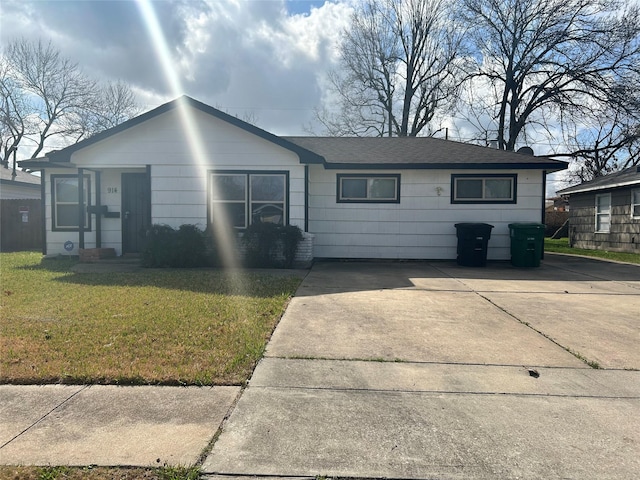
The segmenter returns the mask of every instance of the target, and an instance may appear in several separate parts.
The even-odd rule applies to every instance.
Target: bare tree
[[[570,171],[569,182],[582,182],[636,165],[640,165],[640,123],[624,115],[618,110],[613,110],[609,112],[603,112],[591,119],[583,119],[579,125],[565,126],[565,141],[570,151],[566,153],[561,153],[554,156],[570,158],[576,160]]]
[[[8,152],[14,152],[27,140],[34,145],[30,158],[37,158],[53,137],[61,138],[62,143],[73,143],[123,121],[138,113],[133,94],[128,86],[120,82],[102,85],[84,73],[78,65],[62,55],[51,43],[31,42],[23,38],[9,43],[2,53],[1,62],[2,67],[1,96],[2,103],[0,113],[2,117],[3,163]]]
[[[527,131],[528,125],[550,130],[550,125],[560,123],[568,118],[578,120],[604,108],[618,110],[632,116],[638,115],[628,107],[635,103],[617,92],[620,85],[627,84],[629,78],[637,78],[640,66],[640,13],[638,7],[627,6],[623,11],[625,3],[617,0],[460,0],[462,16],[469,28],[469,49],[474,52],[475,66],[469,77],[473,89],[484,91],[491,99],[487,104],[491,110],[493,122],[491,129],[501,149],[514,150],[517,142]]]
[[[424,132],[438,110],[448,105],[456,90],[456,61],[461,35],[449,17],[449,3],[445,0],[367,0],[356,7],[351,19],[351,25],[343,34],[340,50],[341,56],[340,69],[330,75],[332,106],[317,113],[318,118],[331,135],[415,136]]]
[[[79,139],[89,137],[107,129],[115,126],[135,116],[140,113],[140,109],[137,104],[133,93],[129,86],[121,81],[115,81],[98,87],[97,95],[92,99],[88,103],[84,109],[79,110],[78,117]]]
[[[17,148],[25,135],[31,133],[28,115],[27,101],[25,95],[21,90],[12,77],[9,64],[0,57],[0,162],[4,168],[9,168],[11,160],[15,161],[17,152]]]

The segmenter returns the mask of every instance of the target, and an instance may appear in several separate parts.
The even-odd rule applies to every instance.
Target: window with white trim
[[[262,222],[268,222],[283,225],[287,223],[287,209],[288,197],[287,192],[288,172],[252,172],[221,171],[210,174],[209,190],[210,222],[220,221],[229,224],[238,229],[246,229],[251,223]]]
[[[610,192],[605,194],[598,194],[595,198],[595,232],[607,233],[610,231],[611,217],[611,196]]]
[[[486,175],[468,174],[454,174],[451,178],[451,203],[516,203],[517,175],[513,174],[490,174]]]
[[[634,218],[640,218],[640,188],[636,189],[631,190],[631,216]]]
[[[374,175],[366,174],[337,174],[337,201],[340,203],[400,203],[400,174],[378,174]]]
[[[51,175],[52,203],[52,230],[67,230],[71,231],[79,229],[78,175]],[[85,213],[84,228],[87,231],[91,230],[90,217],[86,210],[90,200],[90,176],[84,176],[83,187],[83,197],[84,203],[82,207]]]

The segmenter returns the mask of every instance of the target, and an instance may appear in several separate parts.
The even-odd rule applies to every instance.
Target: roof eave
[[[75,165],[69,162],[65,162],[61,163],[51,161],[51,159],[47,156],[33,159],[29,159],[18,161],[18,166],[21,168],[25,168],[33,171],[37,171],[42,170],[46,168],[75,168]]]
[[[0,179],[0,183],[4,185],[12,185],[18,187],[31,188],[36,189],[40,189],[41,185],[38,183],[30,183],[18,181],[14,180]]]
[[[573,187],[569,187],[565,189],[557,191],[557,194],[562,195],[569,195],[577,193],[586,193],[594,191],[614,189],[617,188],[636,185],[640,186],[640,179],[634,179],[634,180],[603,185],[589,186],[585,186],[584,188],[580,188],[580,186]]]
[[[157,116],[186,104],[194,108],[280,146],[297,154],[302,163],[324,163],[323,157],[298,145],[258,127],[185,95],[104,131],[61,150],[46,153],[52,162],[70,162],[72,154],[81,149],[108,138],[116,134],[138,125]]]
[[[543,170],[549,173],[560,171],[568,168],[568,164],[560,165],[553,163],[515,163],[511,164],[499,163],[402,163],[333,163],[325,162],[325,168],[330,169],[382,169],[386,170],[393,169],[406,169],[410,170],[435,169],[468,170]]]

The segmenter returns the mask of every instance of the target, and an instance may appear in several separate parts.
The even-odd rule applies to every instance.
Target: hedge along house
[[[640,166],[633,166],[621,171],[597,178],[591,181],[561,190],[557,193],[569,198],[569,239],[571,247],[590,249],[598,249],[622,252],[640,253]]]
[[[258,220],[297,225],[306,233],[298,260],[305,261],[315,258],[456,259],[456,222],[486,222],[495,225],[488,251],[488,259],[509,259],[509,222],[543,222],[546,173],[566,169],[566,162],[432,138],[365,138],[279,137],[185,96],[64,149],[48,153],[44,158],[20,162],[23,167],[42,170],[46,237],[44,253],[50,255],[78,253],[77,248],[114,248],[118,255],[141,252],[146,228],[151,224],[219,226],[238,232]],[[192,145],[194,136],[200,139],[195,150]],[[186,114],[192,127],[183,127]]]

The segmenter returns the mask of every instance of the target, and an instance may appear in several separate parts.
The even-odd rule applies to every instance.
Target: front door
[[[136,253],[140,253],[144,248],[146,241],[146,232],[151,223],[150,214],[150,195],[148,177],[146,173],[122,173],[122,232],[123,254]]]

